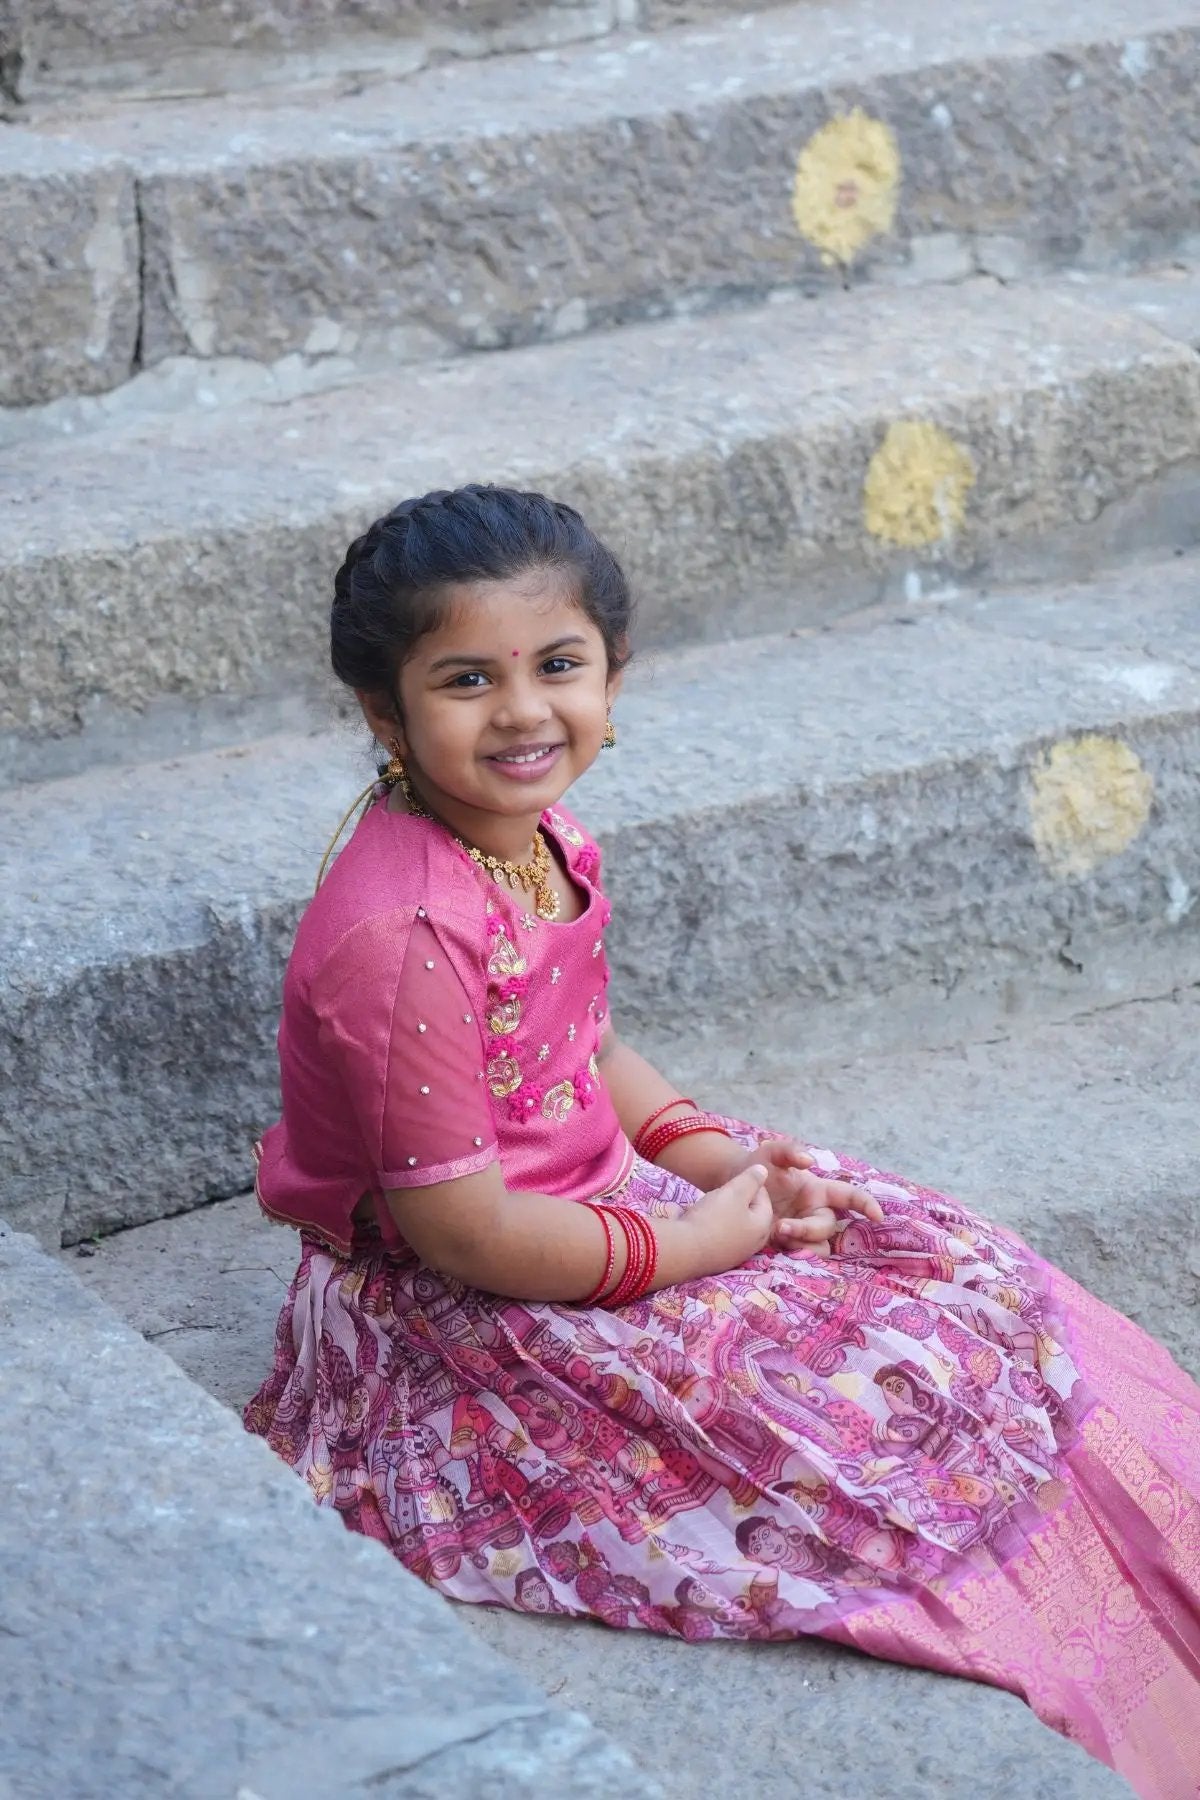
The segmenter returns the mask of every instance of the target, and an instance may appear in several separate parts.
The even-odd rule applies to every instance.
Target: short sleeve
[[[320,1017],[320,1042],[334,1065],[355,1118],[378,1185],[382,1190],[430,1185],[478,1172],[498,1159],[498,1147],[482,1070],[480,1025],[473,1004],[429,917],[417,914],[405,939],[404,922],[392,916],[363,922],[338,949],[335,962],[314,981],[313,1000]]]

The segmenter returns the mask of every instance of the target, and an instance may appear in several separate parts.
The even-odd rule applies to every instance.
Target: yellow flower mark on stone
[[[814,134],[799,154],[792,198],[793,215],[799,232],[820,251],[825,265],[848,265],[868,241],[892,228],[897,206],[901,161],[895,137],[888,125],[856,108],[849,114],[834,118]]]
[[[1034,842],[1041,861],[1057,876],[1086,876],[1102,862],[1124,851],[1137,837],[1149,818],[1154,789],[1152,779],[1130,747],[1117,739],[1091,735],[1053,745],[1033,768],[1030,803]]]
[[[864,483],[864,522],[868,533],[889,543],[908,548],[927,546],[949,538],[964,522],[967,497],[976,479],[970,454],[940,427],[927,421],[900,421],[892,424],[871,460]]]

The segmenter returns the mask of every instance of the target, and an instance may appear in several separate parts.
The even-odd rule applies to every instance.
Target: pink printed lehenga
[[[499,1151],[510,1183],[579,1199],[572,1171],[608,1169],[608,1186],[648,1214],[697,1198],[682,1179],[632,1157],[596,1076],[595,1051],[607,1022],[596,847],[564,813],[547,820],[590,905],[581,921],[548,928],[513,913],[504,895],[456,864],[438,828],[374,807],[304,921],[289,975],[281,1040],[285,1119],[263,1143],[259,1195],[269,1215],[300,1225],[302,1257],[278,1323],[274,1368],[245,1417],[351,1527],[385,1542],[414,1573],[456,1599],[580,1617],[692,1639],[823,1636],[880,1656],[993,1683],[1023,1696],[1040,1717],[1122,1773],[1144,1800],[1181,1800],[1200,1791],[1200,1391],[1159,1346],[1010,1236],[946,1197],[822,1150],[819,1166],[848,1174],[880,1199],[884,1222],[851,1221],[830,1260],[762,1254],[735,1271],[664,1291],[616,1312],[503,1300],[444,1278],[414,1260],[379,1202],[363,1224],[347,1208],[391,1174],[417,1179]],[[379,965],[364,985],[348,942],[364,923]],[[321,1122],[314,1083],[337,1075],[342,1105]],[[419,1104],[440,1090],[454,1101],[434,1123]],[[727,1120],[747,1145],[766,1134]]]

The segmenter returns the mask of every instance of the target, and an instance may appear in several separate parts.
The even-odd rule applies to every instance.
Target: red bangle
[[[652,1287],[656,1275],[658,1256],[658,1244],[657,1235],[650,1220],[644,1215],[637,1215],[646,1241],[647,1251],[647,1261],[637,1298],[643,1297]]]
[[[729,1137],[729,1132],[711,1115],[696,1113],[660,1125],[646,1138],[637,1152],[647,1161],[655,1162],[659,1154],[671,1143],[682,1137],[702,1132],[712,1132]]]
[[[633,1221],[634,1217],[626,1207],[614,1208],[614,1215],[621,1228],[626,1243],[626,1258],[625,1267],[615,1289],[606,1302],[608,1307],[615,1308],[624,1304],[632,1298],[640,1278],[640,1267],[644,1253],[644,1244]]]
[[[642,1154],[641,1147],[641,1141],[655,1122],[667,1112],[678,1105],[687,1105],[694,1109],[698,1106],[694,1099],[681,1097],[672,1100],[660,1107],[645,1119],[632,1140],[635,1153]]]
[[[611,1308],[628,1304],[644,1296],[653,1282],[657,1266],[658,1246],[653,1227],[645,1216],[627,1207],[612,1209],[626,1238],[627,1250],[626,1267],[616,1289],[605,1304]]]
[[[616,1251],[614,1235],[610,1218],[610,1209],[591,1201],[582,1203],[596,1214],[604,1229],[606,1240],[606,1259],[603,1275],[595,1287],[577,1304],[583,1307],[589,1307],[596,1304],[608,1289],[614,1272]]]

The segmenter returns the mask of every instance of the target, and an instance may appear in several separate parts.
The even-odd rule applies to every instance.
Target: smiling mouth
[[[559,744],[531,748],[494,754],[486,760],[513,765],[531,765],[546,760],[563,747]]]

